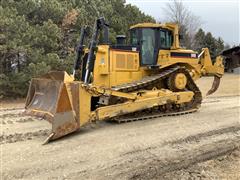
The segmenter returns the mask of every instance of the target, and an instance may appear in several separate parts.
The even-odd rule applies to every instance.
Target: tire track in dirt
[[[105,179],[164,179],[163,175],[170,172],[186,168],[200,162],[204,162],[218,157],[234,151],[240,148],[240,137],[238,134],[240,131],[240,125],[236,124],[228,127],[223,127],[223,128],[205,132],[206,133],[200,133],[176,140],[160,143],[156,145],[145,148],[141,148],[126,152],[120,154],[119,158],[110,163],[104,167],[100,169],[95,169],[95,168],[77,172],[69,174],[68,178],[75,178],[83,176],[89,178],[97,179],[97,176],[92,177],[92,171],[96,174],[105,174]],[[179,145],[181,144],[180,148],[176,149],[175,144]],[[220,136],[222,138],[215,138]]]
[[[162,179],[166,180],[179,179],[180,176],[182,180],[183,179],[211,179],[238,180],[240,179],[240,173],[239,169],[240,165],[240,148],[237,148],[239,149],[230,152],[218,157],[202,162],[194,164],[187,168],[182,169],[169,172],[160,177],[156,177],[153,179]]]
[[[14,120],[4,119],[0,119],[0,124],[5,125],[9,125],[17,123],[23,123],[32,122],[36,120],[30,117],[25,117],[23,118],[22,118]]]
[[[8,113],[1,115],[0,114],[0,119],[11,118],[22,117],[27,116],[22,113],[18,113],[14,114],[12,113],[6,114]]]
[[[4,134],[0,136],[0,144],[13,143],[21,141],[23,141],[35,139],[42,137],[46,137],[50,134],[50,130],[48,129],[43,129],[45,130],[40,130],[33,132],[21,133],[17,133],[13,134],[5,135]]]
[[[166,155],[161,156],[161,153],[166,154],[160,145],[152,151],[154,149],[150,148],[144,150],[140,153],[136,152],[137,153],[127,154],[125,158],[122,157],[118,159],[101,168],[97,167],[98,168],[87,169],[68,174],[67,179],[77,179],[80,177],[85,177],[85,179],[133,179],[131,180],[140,179],[144,180],[153,179],[164,179],[164,175],[178,170],[185,169],[193,165],[213,159],[220,157],[233,152],[240,149],[240,137],[236,137],[232,139],[228,138],[213,142],[210,142],[194,148],[188,149],[175,150],[168,146],[168,154],[170,151],[171,155],[165,156]]]
[[[0,109],[0,116],[1,118],[5,118],[15,116],[15,117],[18,116],[22,116],[23,112],[24,114],[24,109],[23,108],[19,109],[13,109],[15,108],[11,109]]]
[[[200,133],[193,135],[188,136],[184,138],[181,138],[176,140],[170,141],[166,141],[162,144],[160,145],[163,146],[172,145],[186,143],[198,142],[208,137],[225,134],[234,133],[238,133],[236,132],[240,131],[240,124],[238,125],[237,125],[226,127],[219,129],[214,130],[202,133]],[[140,149],[132,151],[129,151],[121,155],[122,156],[124,156],[130,154],[137,153],[141,153],[142,151],[146,151],[151,149],[155,149],[159,147],[157,146],[152,146],[144,149]]]
[[[165,173],[167,173],[178,170],[187,168],[195,164],[213,159],[224,155],[240,149],[240,141],[239,136],[238,138],[232,139],[228,139],[201,146],[201,147],[194,149],[193,150],[186,153],[181,153],[176,157],[174,157],[162,160],[156,158],[152,158],[152,160],[146,164],[141,165],[128,172],[123,172],[131,175],[128,176],[129,179],[154,179],[152,178],[162,179]],[[121,177],[121,174],[116,175]]]
[[[20,110],[24,110],[24,108],[2,108],[1,107],[0,112],[13,111]]]
[[[0,109],[0,113],[2,113],[0,116],[0,125],[3,127],[9,128],[10,129],[17,125],[14,124],[21,123],[30,123],[37,120],[41,120],[41,118],[34,118],[30,116],[26,116],[24,113],[23,108],[13,108],[11,109]],[[33,130],[28,132],[24,132],[20,133],[15,131],[15,132],[9,134],[5,134],[4,131],[0,136],[0,144],[12,143],[40,138],[49,135],[50,131],[49,129],[40,129],[38,130]]]
[[[184,169],[189,167],[195,164],[207,161],[227,154],[240,149],[240,138],[237,134],[240,131],[240,124],[235,125],[231,126],[206,132],[207,133],[200,133],[193,135],[188,136],[185,138],[181,138],[177,140],[165,142],[163,145],[168,146],[173,146],[177,144],[189,145],[189,143],[194,143],[198,144],[201,140],[206,139],[213,136],[217,136],[225,134],[236,134],[233,138],[228,138],[209,143],[210,144],[205,144],[190,151],[186,149],[179,150],[180,155],[173,155],[173,157],[170,156],[170,158],[162,160],[149,151],[156,149],[155,152],[160,146],[146,148],[148,149],[139,150],[136,152],[130,152],[133,154],[137,153],[138,155],[142,151],[150,152],[149,153],[154,156],[150,158],[153,160],[146,164],[142,165],[134,170],[127,172],[131,175],[127,179],[164,179],[164,174],[174,171]],[[121,177],[121,174],[116,175]]]
[[[21,111],[15,110],[14,108],[10,110],[6,110],[0,109],[0,125],[9,125],[17,123],[22,123],[31,122],[36,120],[40,120],[43,118],[40,118],[28,116],[25,113],[24,115],[24,111],[21,107]],[[5,113],[2,113],[3,112]]]
[[[173,141],[168,141],[164,143],[164,145],[169,144],[173,145],[174,144],[189,143],[194,141],[195,142],[199,142],[201,139],[206,138],[212,136],[213,136],[229,133],[238,133],[236,132],[240,131],[240,123],[239,125],[229,126],[231,127],[226,127],[219,129],[214,130],[203,133],[199,133],[194,135],[186,136],[188,137],[178,139]]]
[[[27,123],[32,122],[36,120],[36,118],[24,115],[24,109],[22,108],[8,108],[4,109],[0,109],[0,125],[3,127],[7,126],[7,127],[11,128],[14,124],[19,123]],[[27,132],[21,133],[15,132],[11,134],[4,134],[4,131],[0,136],[0,144],[13,143],[21,141],[31,140],[34,139],[47,136],[50,132],[50,130],[46,129],[42,129],[32,132]]]

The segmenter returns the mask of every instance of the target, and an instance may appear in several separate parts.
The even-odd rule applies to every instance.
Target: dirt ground
[[[223,77],[219,90],[213,95],[205,98],[199,111],[195,113],[180,116],[166,117],[120,124],[104,122],[100,122],[91,126],[83,128],[78,132],[43,146],[42,143],[50,131],[50,126],[46,121],[21,114],[24,110],[22,101],[14,102],[1,102],[0,115],[1,134],[0,138],[1,150],[1,179],[95,179],[184,179],[240,179],[240,75],[227,74]],[[207,76],[197,82],[204,95],[211,86],[213,78]]]

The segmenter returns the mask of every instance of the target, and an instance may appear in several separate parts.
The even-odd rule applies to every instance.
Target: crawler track
[[[166,116],[174,116],[192,113],[198,111],[196,110],[200,107],[202,100],[202,96],[200,91],[189,73],[185,68],[179,66],[175,66],[171,68],[170,68],[155,75],[149,76],[142,79],[141,80],[130,83],[128,83],[113,87],[112,89],[117,91],[126,92],[132,92],[143,89],[151,89],[155,87],[159,87],[160,84],[166,84],[167,79],[173,74],[176,73],[184,73],[187,78],[187,85],[185,90],[183,91],[192,91],[194,92],[194,96],[192,101],[188,103],[185,103],[180,105],[172,104],[168,104],[153,108],[138,112],[135,112],[130,114],[117,117],[116,117],[110,120],[116,121],[120,123],[124,122],[128,122],[140,120],[151,119]],[[167,87],[165,88],[169,88],[171,87]]]
[[[150,115],[145,115],[144,117],[144,115],[137,117],[132,117],[134,118],[128,117],[130,118],[115,119],[115,121],[119,122],[117,123],[130,122],[134,121],[143,120],[152,119],[160,117],[172,116],[176,116],[180,115],[189,114],[197,111],[197,109],[191,109],[189,110],[177,112],[165,113],[158,113]]]

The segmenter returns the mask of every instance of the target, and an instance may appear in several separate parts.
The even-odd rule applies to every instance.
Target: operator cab
[[[160,49],[170,50],[171,47],[173,43],[173,34],[171,30],[166,29],[159,27],[135,27],[130,29],[130,44],[133,46],[137,46],[140,52],[140,65],[143,66],[155,66],[157,65],[158,53]]]

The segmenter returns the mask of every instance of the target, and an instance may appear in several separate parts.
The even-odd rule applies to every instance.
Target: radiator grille
[[[116,68],[119,69],[125,69],[126,65],[126,58],[124,54],[116,54]]]
[[[130,54],[128,54],[127,57],[127,69],[133,69],[134,67],[134,55]]]
[[[135,61],[134,54],[126,54],[128,55],[122,54],[116,54],[116,69],[118,69],[125,70],[123,69],[129,70],[133,70],[137,68],[137,64],[135,64],[139,62],[136,59]]]

